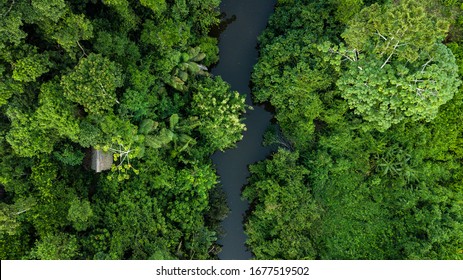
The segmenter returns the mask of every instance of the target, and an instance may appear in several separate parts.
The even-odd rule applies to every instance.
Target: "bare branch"
[[[341,53],[338,51],[336,51],[331,48],[328,50],[332,53],[334,53],[338,54],[352,62],[357,60],[357,59],[349,57],[348,55]]]
[[[82,51],[84,55],[84,56],[88,56],[84,49],[80,44],[78,40],[77,42],[78,47],[79,46]]]
[[[383,40],[387,41],[388,39],[384,36],[377,30],[376,29],[377,33],[376,34],[380,36]]]
[[[105,95],[109,97],[110,97],[108,93],[106,91],[103,86],[99,81],[98,83],[99,85],[102,90],[103,90],[104,94]],[[115,98],[114,99],[117,104],[120,104],[118,100]]]
[[[121,144],[119,144],[119,149],[109,148],[109,151],[119,154],[119,164],[116,166],[121,166],[127,159],[127,163],[130,165],[130,160],[129,154],[133,151],[130,149],[126,150],[124,146]]]
[[[380,68],[381,69],[388,63],[392,56],[395,52],[396,49],[399,45],[400,41],[397,41],[397,42],[394,47],[391,53],[383,64]]]
[[[19,215],[25,212],[26,212],[32,208],[28,208],[26,209],[25,209],[15,213],[15,215]]]
[[[356,62],[359,58],[359,51],[356,49],[354,49],[353,52],[355,56],[355,60]]]
[[[384,67],[389,61],[394,53],[395,52],[391,52],[391,53],[386,60],[382,65],[380,68],[380,69],[384,68]]]
[[[427,65],[433,61],[433,58],[431,58],[424,64],[423,64],[421,72],[425,72],[424,71]]]

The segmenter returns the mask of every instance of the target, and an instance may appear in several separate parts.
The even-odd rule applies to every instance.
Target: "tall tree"
[[[383,131],[405,119],[418,120],[432,120],[436,115],[438,108],[452,98],[460,83],[457,77],[457,69],[453,55],[441,42],[445,36],[449,25],[447,21],[433,14],[428,13],[425,6],[421,1],[411,0],[402,0],[382,5],[374,4],[365,8],[350,22],[348,27],[342,35],[347,44],[347,50],[342,46],[338,48],[330,48],[330,51],[337,54],[339,59],[344,59],[348,63],[338,82],[338,86],[341,91],[341,95],[346,98],[351,108],[374,126]]]
[[[88,113],[98,114],[102,114],[111,110],[113,105],[117,103],[116,89],[122,85],[122,79],[121,72],[117,65],[101,55],[91,54],[87,57],[83,58],[70,74],[62,77],[61,82],[66,98],[83,106]]]

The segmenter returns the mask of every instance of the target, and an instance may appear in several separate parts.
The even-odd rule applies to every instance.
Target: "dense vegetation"
[[[227,213],[226,203],[217,186],[218,180],[209,158],[214,151],[228,148],[241,138],[244,127],[240,118],[245,109],[244,99],[219,78],[209,75],[207,67],[218,61],[217,39],[208,36],[210,28],[219,23],[218,0],[7,0],[0,3],[0,204],[0,259],[198,259],[215,258],[220,248],[215,242],[220,231],[220,222]],[[253,74],[253,91],[256,102],[270,102],[274,107],[276,124],[266,132],[265,143],[279,148],[271,158],[250,166],[251,175],[242,195],[252,203],[246,222],[247,244],[257,259],[463,259],[463,78],[463,0],[279,0],[277,8],[260,40],[261,55]],[[112,169],[96,174],[90,167],[91,149],[98,149],[114,154]]]
[[[0,259],[195,259],[214,258],[221,248],[215,244],[220,222],[227,212],[223,197],[217,189],[218,180],[209,158],[214,151],[230,147],[241,138],[244,126],[239,119],[245,108],[243,98],[218,77],[212,77],[206,68],[218,60],[217,40],[208,36],[210,28],[219,22],[218,0],[4,0],[0,4],[0,160]],[[91,148],[112,152],[115,160],[111,170],[99,174],[91,170],[88,162]]]
[[[260,37],[261,56],[253,74],[255,100],[259,102],[269,101],[275,107],[277,124],[266,133],[265,142],[280,147],[272,158],[251,166],[251,177],[242,195],[252,202],[246,223],[247,244],[257,259],[463,259],[463,91],[460,86],[463,72],[463,2],[456,0],[402,0],[392,1],[332,0],[280,0],[266,30]]]

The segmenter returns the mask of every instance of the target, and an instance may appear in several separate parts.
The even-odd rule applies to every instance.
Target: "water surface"
[[[245,244],[246,236],[243,230],[243,216],[248,207],[248,203],[241,200],[241,189],[246,183],[249,175],[248,165],[266,158],[272,150],[262,146],[262,135],[269,124],[272,116],[263,106],[253,105],[250,94],[249,83],[253,66],[257,62],[258,54],[256,47],[258,35],[265,29],[269,16],[273,11],[276,0],[224,0],[221,4],[221,11],[225,13],[226,18],[236,17],[219,36],[220,61],[211,72],[220,76],[231,85],[232,89],[237,91],[246,96],[246,103],[253,106],[255,110],[250,110],[245,114],[247,131],[243,133],[243,140],[238,143],[236,148],[213,154],[212,159],[220,177],[220,181],[227,196],[227,201],[231,211],[228,217],[224,220],[223,225],[226,235],[218,242],[223,246],[222,251],[219,255],[219,259],[252,259],[252,254],[246,250]]]

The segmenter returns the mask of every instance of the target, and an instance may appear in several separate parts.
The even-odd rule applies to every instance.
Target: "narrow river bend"
[[[213,154],[212,159],[220,177],[220,181],[227,196],[227,201],[231,211],[228,217],[224,220],[223,225],[226,235],[218,242],[223,246],[222,251],[219,255],[219,259],[234,259],[239,260],[252,258],[252,254],[246,250],[245,244],[246,236],[243,230],[243,216],[249,204],[241,200],[241,189],[246,183],[249,175],[248,165],[266,158],[271,150],[262,146],[262,136],[273,115],[260,106],[252,104],[249,86],[252,68],[257,61],[258,53],[256,48],[258,35],[264,30],[269,17],[273,11],[276,0],[223,0],[220,7],[222,12],[226,13],[226,18],[230,18],[234,15],[236,19],[221,33],[219,38],[220,60],[216,67],[212,70],[212,74],[220,76],[231,85],[232,89],[246,95],[246,103],[253,106],[255,110],[250,110],[245,114],[247,131],[243,133],[243,140],[238,143],[236,148]]]

